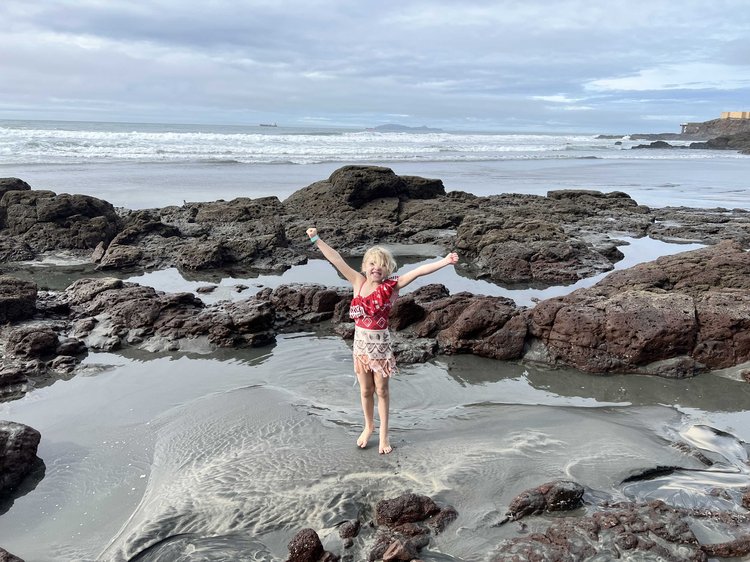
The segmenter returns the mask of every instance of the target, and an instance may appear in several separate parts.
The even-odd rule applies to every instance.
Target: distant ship
[[[259,126],[264,127],[277,127],[277,125],[274,121],[274,123],[260,123]]]

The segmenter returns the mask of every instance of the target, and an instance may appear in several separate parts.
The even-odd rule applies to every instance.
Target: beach
[[[584,486],[586,503],[660,500],[679,507],[740,512],[734,500],[748,485],[747,443],[750,439],[750,386],[731,369],[711,371],[688,379],[626,374],[595,375],[579,371],[458,354],[402,366],[391,384],[391,455],[378,455],[374,444],[362,451],[354,445],[362,423],[349,342],[320,329],[278,334],[274,344],[250,349],[220,349],[207,354],[126,349],[88,353],[77,376],[35,388],[19,399],[0,403],[0,419],[27,424],[42,432],[38,455],[45,463],[44,477],[3,508],[0,518],[0,546],[28,561],[91,560],[285,560],[289,540],[300,528],[315,528],[329,551],[342,552],[337,525],[349,519],[371,520],[374,503],[411,491],[456,508],[459,517],[419,554],[424,561],[488,561],[503,540],[546,529],[557,514],[500,526],[510,501],[523,491],[553,480],[573,480]],[[20,177],[35,189],[90,195],[130,210],[182,206],[189,202],[275,197],[282,201],[304,187],[327,178],[345,163],[390,167],[398,175],[441,179],[447,191],[463,191],[482,197],[511,193],[538,195],[561,189],[625,192],[641,206],[750,209],[750,159],[731,152],[654,150],[643,153],[592,135],[515,135],[447,133],[406,138],[360,131],[259,131],[204,127],[26,123],[0,124],[8,134],[0,150],[0,177]],[[174,268],[128,272],[123,279],[172,293],[191,292],[208,304],[239,300],[286,283],[312,283],[341,288],[346,284],[323,259],[310,259],[281,273],[242,274],[213,271],[182,272]],[[606,277],[607,271],[569,283],[506,286],[456,273],[451,267],[409,290],[440,282],[451,292],[511,298],[521,308],[592,285]],[[64,253],[50,253],[13,273],[52,291],[62,291],[78,278],[102,273]],[[664,241],[615,233],[624,257],[613,265],[615,271],[706,246],[697,240]],[[396,249],[404,271],[436,258],[444,249],[428,245]],[[727,537],[709,524],[692,529],[703,542],[720,542]],[[712,459],[710,468],[674,446],[680,442]],[[676,469],[651,479],[626,481],[657,466]],[[216,285],[212,293],[199,294],[203,285]],[[159,155],[154,146],[172,147]],[[720,487],[727,496],[710,495]]]

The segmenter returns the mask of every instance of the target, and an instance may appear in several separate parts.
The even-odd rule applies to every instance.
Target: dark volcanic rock
[[[476,296],[469,293],[449,294],[443,285],[428,285],[406,295],[398,300],[392,312],[393,329],[403,330],[403,338],[434,339],[441,353],[469,353],[497,359],[517,359],[522,356],[527,329],[521,310],[512,300],[501,297]]]
[[[25,369],[20,365],[14,363],[6,362],[0,365],[0,401],[8,400],[18,398],[24,394],[28,380]]]
[[[424,208],[433,209],[435,201],[446,196],[442,181],[406,176],[398,176],[389,168],[370,166],[346,166],[335,171],[327,180],[317,182],[296,192],[284,201],[285,212],[298,220],[286,230],[289,239],[301,241],[300,246],[313,256],[314,250],[304,245],[306,228],[313,223],[317,226],[323,238],[345,254],[359,252],[367,245],[399,240],[420,233],[426,238],[425,242],[434,241],[439,234],[434,231],[456,222],[445,219],[445,212],[425,212],[418,220],[413,218]],[[400,224],[409,222],[410,217],[412,222],[399,229]]]
[[[284,209],[276,196],[256,199],[238,198],[231,201],[220,201],[204,203],[188,203],[184,205],[125,213],[123,218],[124,228],[110,243],[100,261],[100,269],[112,269],[141,267],[152,268],[177,267],[183,270],[200,270],[233,267],[247,267],[262,271],[280,271],[304,261],[303,256],[290,250],[284,227],[287,222]]]
[[[641,144],[631,147],[631,149],[664,149],[675,148],[674,146],[663,140],[658,140],[652,142],[648,144]]]
[[[545,512],[564,511],[574,509],[580,506],[584,492],[583,486],[571,481],[553,481],[523,492],[514,498],[509,505],[507,516],[514,521],[529,515],[537,515]]]
[[[479,210],[469,212],[456,230],[456,247],[460,254],[471,263],[470,271],[481,278],[488,278],[496,282],[510,284],[537,282],[558,284],[571,282],[614,268],[609,256],[613,256],[611,245],[601,245],[606,233],[612,230],[611,217],[616,214],[636,236],[643,236],[651,221],[646,208],[640,207],[628,196],[620,192],[604,193],[582,190],[550,191],[547,197],[520,195],[507,195],[488,197]]]
[[[747,131],[729,135],[722,135],[704,142],[694,142],[689,145],[689,148],[694,149],[732,150],[737,150],[744,154],[750,154],[750,131]]]
[[[119,229],[119,220],[112,205],[105,201],[85,195],[56,194],[50,191],[7,191],[0,199],[0,224],[14,239],[27,244],[34,252],[39,252],[57,249],[93,249],[101,242],[111,240]]]
[[[311,212],[316,215],[325,213],[317,213],[316,209],[332,212],[340,211],[337,207],[343,204],[354,209],[359,209],[371,202],[386,199],[429,199],[446,193],[441,181],[415,177],[397,176],[390,168],[371,166],[345,166],[333,172],[327,181],[318,182],[293,194],[284,203],[286,208],[304,216]],[[326,206],[333,203],[337,206]]]
[[[663,258],[625,270],[612,273],[594,287],[577,290],[569,295],[544,301],[528,313],[530,333],[543,343],[551,360],[591,372],[641,372],[680,377],[692,375],[706,368],[716,369],[737,365],[750,359],[750,255],[737,245],[727,242],[713,247]]]
[[[406,523],[422,521],[438,513],[440,509],[430,497],[412,493],[408,493],[389,500],[380,500],[376,506],[376,521],[378,525],[383,525],[393,527]]]
[[[7,191],[27,191],[31,190],[31,186],[26,182],[18,178],[9,177],[7,178],[0,178],[0,199]]]
[[[19,485],[24,478],[31,472],[37,461],[37,449],[41,436],[37,430],[25,425],[8,421],[0,421],[0,496],[4,496]]]
[[[369,556],[369,560],[414,560],[421,549],[429,544],[431,529],[437,534],[443,531],[448,524],[456,519],[458,514],[452,506],[440,507],[429,497],[412,493],[406,493],[395,498],[380,501],[376,504],[375,511],[376,522],[379,527],[374,544]]]
[[[360,527],[360,522],[357,520],[351,520],[343,523],[339,528],[339,536],[344,539],[356,537],[358,535]]]
[[[289,556],[285,562],[336,562],[339,558],[328,552],[325,551],[321,542],[316,532],[313,529],[307,528],[298,532],[288,544]]]
[[[7,340],[6,351],[19,358],[40,358],[49,357],[55,355],[58,348],[59,342],[57,332],[46,326],[21,326],[11,330],[8,334]]]
[[[30,318],[34,314],[36,305],[37,293],[37,286],[33,283],[7,276],[0,276],[0,323],[13,322]]]
[[[672,508],[660,501],[645,503],[604,503],[591,516],[554,518],[545,531],[503,541],[489,559],[495,562],[537,560],[553,560],[557,561],[626,559],[633,560],[658,560],[668,562],[694,561],[705,562],[709,556],[740,557],[750,552],[747,516],[735,513],[727,513],[698,509]],[[715,534],[734,538],[723,543],[702,545],[693,533],[692,528],[704,528],[707,524]]]
[[[317,562],[323,554],[324,550],[321,542],[317,534],[313,529],[305,528],[298,532],[293,538],[288,545],[289,555],[287,562]]]

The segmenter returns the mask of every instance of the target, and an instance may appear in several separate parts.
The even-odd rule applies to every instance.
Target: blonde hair
[[[388,277],[392,275],[397,268],[397,264],[391,252],[387,249],[381,246],[374,246],[366,251],[362,260],[361,270],[366,272],[366,263],[371,260],[384,269],[384,277]]]

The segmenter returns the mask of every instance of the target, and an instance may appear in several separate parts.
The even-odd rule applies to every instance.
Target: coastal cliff
[[[735,150],[743,154],[750,154],[750,119],[746,118],[737,119],[733,118],[721,118],[702,122],[694,122],[683,124],[681,133],[629,134],[630,140],[644,140],[655,141],[648,144],[634,146],[635,149],[654,148],[660,149],[669,148],[679,148],[725,150]],[[686,146],[673,146],[667,143],[668,140],[687,141],[695,141]]]

